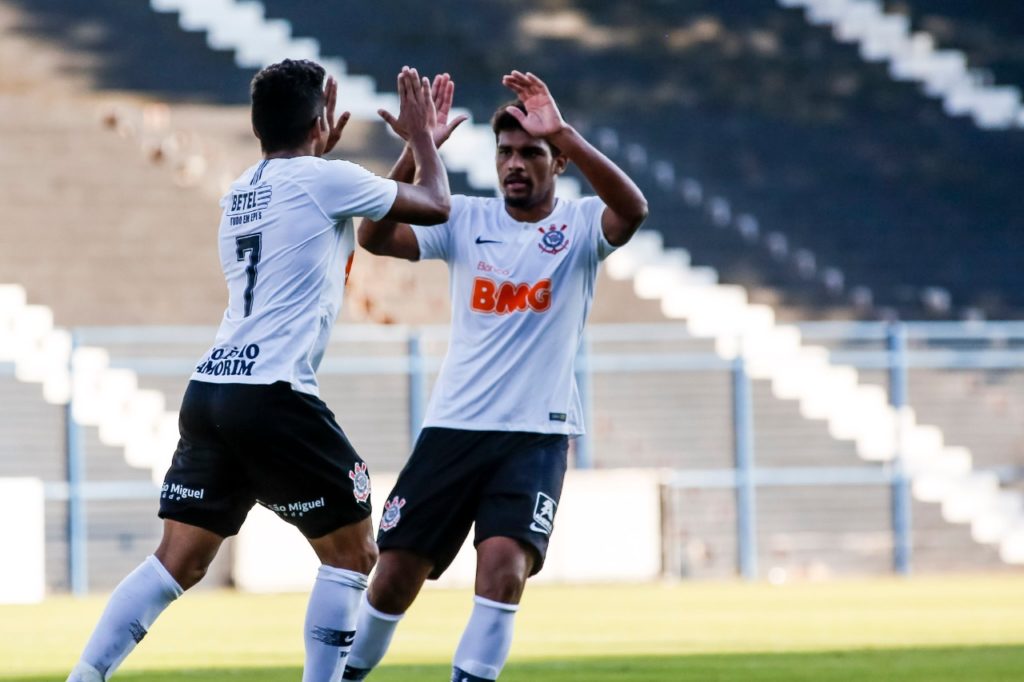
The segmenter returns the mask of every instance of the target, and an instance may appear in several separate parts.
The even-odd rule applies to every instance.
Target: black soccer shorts
[[[260,503],[297,528],[308,538],[316,538],[368,517],[371,509],[370,482],[366,467],[335,420],[334,415],[318,397],[296,391],[286,382],[264,385],[226,384],[191,381],[186,390],[179,417],[180,439],[162,486],[159,516],[212,531],[224,538],[236,534],[254,503]]]
[[[475,522],[474,546],[491,537],[512,537],[533,548],[536,554],[532,574],[539,572],[543,565],[567,466],[568,437],[560,434],[478,431],[429,427],[423,429],[410,456],[386,502],[378,535],[380,550],[404,549],[426,557],[435,562],[430,579],[439,578],[455,557]]]

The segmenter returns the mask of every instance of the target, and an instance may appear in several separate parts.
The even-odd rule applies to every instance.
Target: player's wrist
[[[434,146],[434,137],[432,131],[424,129],[415,129],[410,132],[407,142],[408,146],[415,148],[416,146],[428,144],[433,147]]]
[[[561,127],[556,131],[546,136],[546,140],[564,153],[569,153],[569,151],[579,146],[582,138],[578,131],[570,125],[563,121]]]

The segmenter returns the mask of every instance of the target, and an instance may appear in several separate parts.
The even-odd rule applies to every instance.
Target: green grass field
[[[1024,680],[1024,579],[1023,575],[835,582],[778,586],[732,583],[689,583],[673,585],[570,587],[530,587],[518,620],[512,655],[502,682],[701,682],[741,680],[745,682],[836,681],[978,682]],[[302,652],[300,629],[306,600],[303,595],[252,596],[226,592],[196,592],[172,605],[114,679],[203,682],[300,680]],[[0,680],[63,681],[104,603],[103,597],[83,599],[57,598],[35,606],[0,606]],[[450,659],[472,602],[467,591],[426,590],[401,626],[385,664],[370,678],[375,682],[445,682]]]

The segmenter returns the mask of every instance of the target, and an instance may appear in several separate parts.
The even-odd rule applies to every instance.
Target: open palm
[[[449,121],[451,111],[455,86],[448,73],[436,75],[430,89],[430,96],[434,103],[435,116],[431,129],[431,134],[436,147],[440,148],[458,126],[469,117],[465,115],[459,115]],[[408,141],[409,133],[400,115],[397,119],[383,108],[377,112],[401,139]]]
[[[519,121],[525,131],[533,136],[543,138],[556,133],[563,129],[566,125],[558,108],[545,83],[535,75],[529,72],[513,71],[502,79],[503,84],[514,92],[526,108],[526,114],[514,107],[510,107],[506,110]]]

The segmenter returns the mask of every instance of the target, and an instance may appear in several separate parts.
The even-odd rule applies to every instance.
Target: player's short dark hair
[[[522,126],[516,118],[506,110],[509,107],[514,107],[526,114],[526,106],[519,100],[514,100],[501,105],[493,114],[491,120],[491,126],[496,139],[501,131],[524,130]],[[556,146],[545,140],[551,150],[552,156],[556,157],[560,155],[560,151]]]
[[[253,128],[260,140],[264,152],[274,152],[298,147],[304,142],[312,124],[322,113],[324,102],[323,94],[324,68],[311,60],[286,60],[267,66],[256,74],[251,82],[252,120]]]

